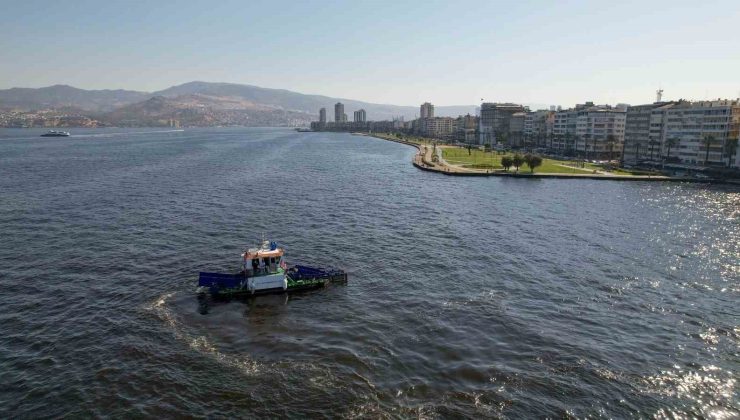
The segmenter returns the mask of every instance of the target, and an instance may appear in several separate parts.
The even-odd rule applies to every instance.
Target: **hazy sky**
[[[0,0],[0,88],[67,84],[86,89],[119,88],[151,91],[194,80],[241,83],[383,103],[415,105],[428,100],[438,105],[475,104],[481,100],[570,105],[590,100],[600,103],[649,103],[660,85],[667,99],[734,98],[740,96],[740,1],[532,1],[422,1],[232,1],[56,1]]]

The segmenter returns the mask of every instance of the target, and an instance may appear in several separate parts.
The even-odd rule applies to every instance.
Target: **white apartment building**
[[[361,109],[357,111],[354,111],[354,122],[361,123],[363,123],[367,121],[366,115],[366,111],[363,109]]]
[[[539,110],[537,111],[527,113],[524,122],[524,137],[526,143],[539,146],[547,146],[552,134],[555,118],[555,112],[547,110]]]
[[[455,119],[450,117],[436,117],[434,118],[429,118],[419,119],[419,131],[422,135],[435,138],[444,138],[452,135],[454,126]]]
[[[740,167],[740,154],[737,150],[729,156],[728,140],[737,139],[740,131],[740,100],[716,100],[693,102],[682,101],[665,110],[663,131],[661,141],[663,153],[667,154],[668,140],[673,139],[674,144],[671,149],[671,156],[676,156],[681,163],[692,165],[725,166]]]
[[[675,105],[675,102],[655,102],[657,103],[629,107],[626,114],[625,135],[623,158],[625,163],[634,165],[639,164],[656,164],[662,161],[665,156],[662,150],[662,143],[665,111]],[[676,149],[671,150],[675,156]]]
[[[582,151],[588,156],[596,158],[614,158],[620,156],[624,141],[624,133],[626,121],[626,111],[622,108],[600,107],[595,107],[577,116],[576,123],[576,151]]]
[[[591,101],[571,109],[558,111],[554,117],[553,128],[553,148],[573,152],[593,158],[614,158],[621,155],[624,139],[626,116],[625,108],[617,108],[606,105],[594,105]]]

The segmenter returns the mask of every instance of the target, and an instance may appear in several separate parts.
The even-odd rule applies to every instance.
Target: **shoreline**
[[[449,176],[490,177],[530,178],[543,179],[547,178],[556,179],[581,179],[596,180],[629,181],[672,182],[723,184],[738,185],[738,181],[730,180],[702,179],[683,177],[654,176],[644,175],[621,175],[599,174],[577,174],[555,173],[526,173],[497,171],[485,172],[473,169],[465,169],[449,165],[443,162],[431,162],[432,149],[425,145],[402,140],[383,137],[374,134],[360,133],[352,133],[402,144],[416,148],[417,152],[412,159],[412,164],[420,170],[438,173]]]

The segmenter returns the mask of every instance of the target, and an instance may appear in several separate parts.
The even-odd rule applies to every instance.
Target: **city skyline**
[[[690,2],[654,2],[637,13],[630,2],[609,5],[528,3],[502,8],[497,4],[483,4],[468,8],[433,2],[421,11],[411,5],[393,4],[394,13],[387,14],[382,4],[309,5],[298,3],[245,5],[224,2],[204,10],[199,4],[188,2],[174,4],[113,3],[102,9],[93,3],[77,2],[61,5],[50,2],[9,3],[0,21],[0,88],[31,87],[66,84],[85,89],[123,89],[151,91],[193,80],[241,83],[383,104],[415,105],[431,99],[437,106],[475,104],[484,101],[570,105],[590,100],[596,103],[648,103],[658,88],[665,89],[665,100],[733,98],[740,96],[740,58],[731,54],[738,38],[733,25],[740,20],[740,10],[731,2],[717,2],[713,8],[699,9]],[[66,22],[63,35],[56,30],[58,22]]]

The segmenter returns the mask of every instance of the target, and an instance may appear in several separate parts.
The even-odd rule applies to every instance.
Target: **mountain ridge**
[[[13,88],[0,90],[0,106],[32,109],[37,108],[73,107],[96,113],[108,112],[120,107],[149,99],[155,96],[176,97],[185,94],[203,94],[211,96],[240,97],[258,103],[279,107],[287,110],[317,115],[320,108],[325,107],[332,115],[334,103],[343,102],[347,113],[361,108],[366,110],[369,119],[381,120],[395,117],[414,118],[418,113],[418,107],[388,104],[380,104],[345,98],[341,98],[315,94],[305,94],[285,89],[265,88],[253,85],[219,82],[192,81],[157,91],[149,92],[121,89],[105,89],[89,90],[61,84],[38,88]],[[441,116],[453,116],[475,112],[475,105],[462,105],[460,106],[437,106],[437,114]]]
[[[409,120],[419,116],[419,108],[415,106],[381,104],[315,94],[305,94],[285,89],[267,88],[252,85],[222,82],[191,81],[154,92],[149,92],[121,89],[108,89],[88,90],[60,84],[39,88],[13,88],[0,90],[0,109],[40,110],[79,109],[86,115],[105,124],[145,125],[185,117],[188,125],[221,125],[226,124],[305,125],[317,119],[320,108],[326,108],[329,119],[333,121],[334,105],[338,102],[343,102],[348,119],[352,120],[352,111],[365,108],[368,120],[388,120],[399,117]],[[476,105],[461,105],[457,106],[435,106],[435,115],[454,117],[476,112]],[[164,98],[149,102],[154,98]]]

